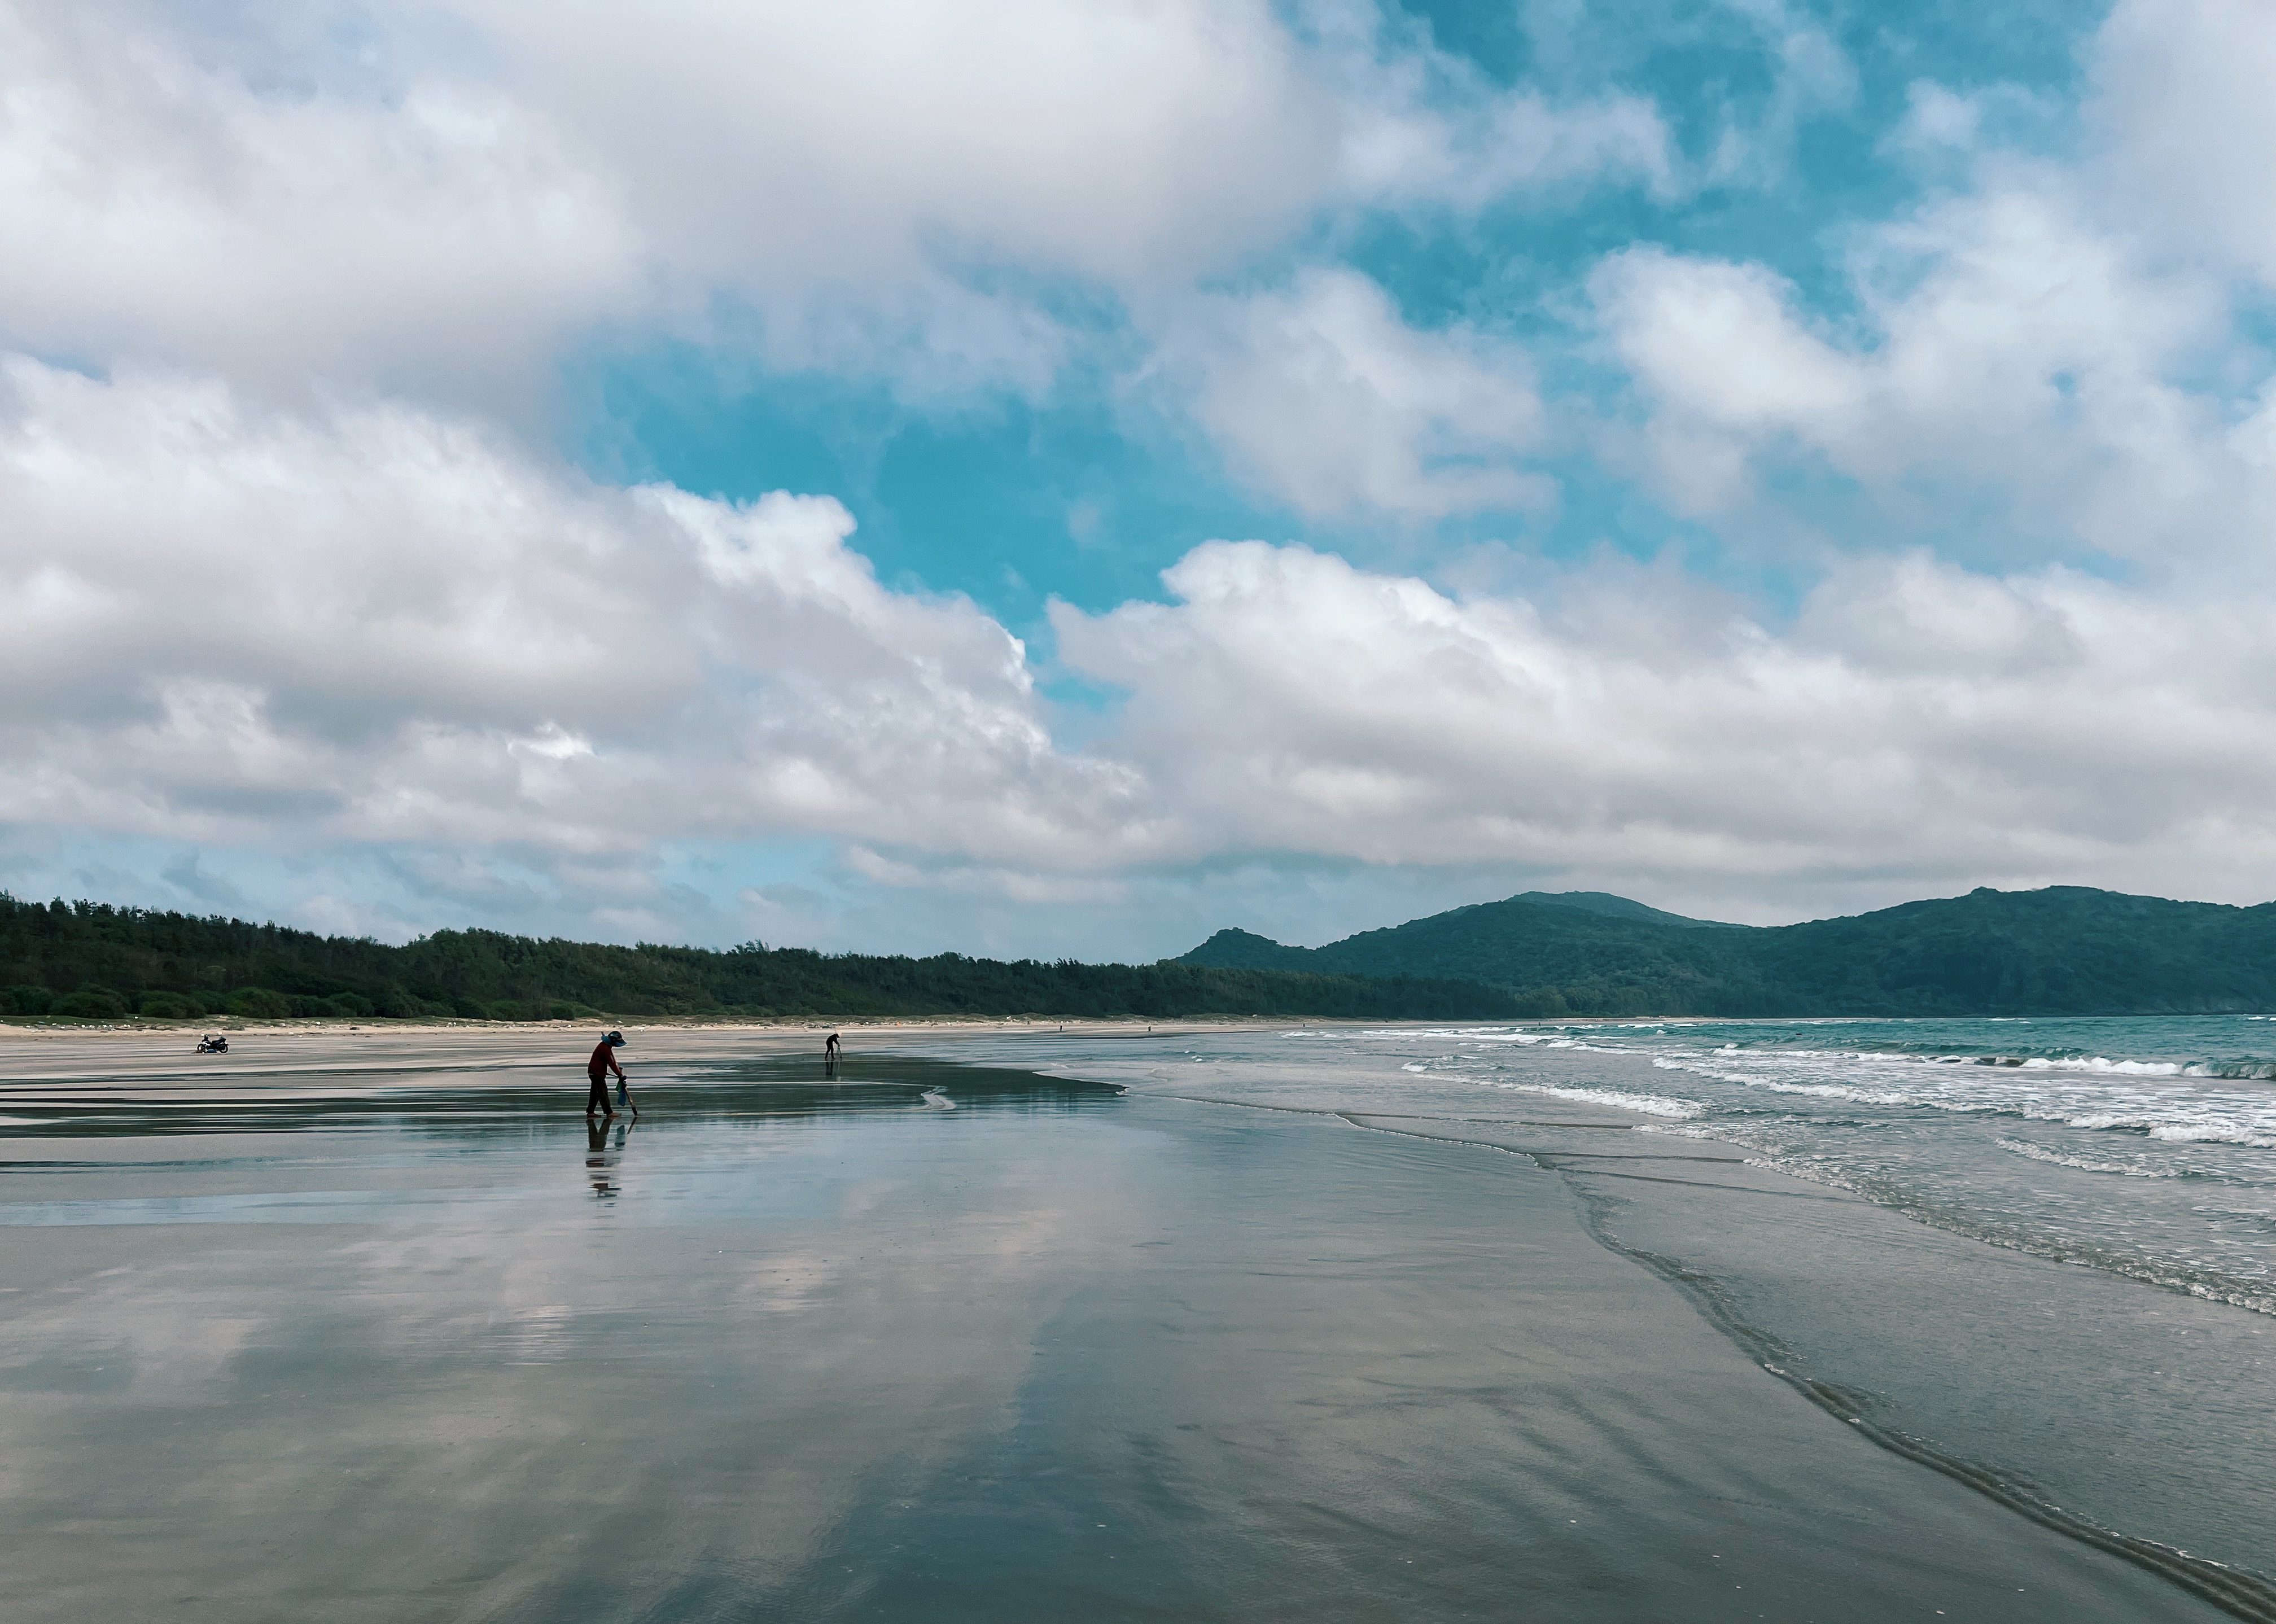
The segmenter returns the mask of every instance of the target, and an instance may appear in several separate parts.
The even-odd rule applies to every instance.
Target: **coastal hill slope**
[[[2059,887],[1915,902],[1861,915],[1762,929],[1688,919],[1603,893],[1526,893],[1304,949],[1227,930],[1180,959],[1138,965],[828,953],[752,943],[731,951],[539,940],[482,930],[443,931],[399,946],[247,922],[87,903],[31,903],[0,894],[0,1018],[434,1017],[519,1020],[616,1016],[1197,1015],[1205,1013],[1483,1021],[1564,1015],[1888,1016],[2276,1013],[2276,903],[2244,908]]]
[[[1182,958],[1194,964],[1355,975],[1430,975],[1477,981],[1507,989],[1526,1013],[1880,1016],[2256,1013],[2276,1010],[2276,903],[2246,907],[2125,895],[2081,886],[2014,892],[1980,889],[1963,897],[1919,901],[1863,914],[1778,927],[1713,926],[1632,905],[1633,914],[1540,892],[1461,908],[1310,949],[1291,948],[1247,931],[1223,930]]]
[[[1696,929],[1715,930],[1741,930],[1749,928],[1720,922],[1696,919],[1660,910],[1624,897],[1600,892],[1573,892],[1556,893],[1528,891],[1506,900],[1518,902],[1551,905],[1613,917]],[[1483,904],[1469,907],[1491,907],[1495,905]]]

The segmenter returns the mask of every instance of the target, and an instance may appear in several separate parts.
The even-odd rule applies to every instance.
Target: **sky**
[[[2240,904],[2276,899],[2276,23],[2261,0],[1864,4],[1763,0],[1205,0],[548,1],[0,0],[0,889],[263,919],[392,941],[464,926],[588,938],[1152,960],[1233,925],[1302,945],[1523,890],[1610,890],[1685,914],[1770,924],[1971,890],[2074,884]]]

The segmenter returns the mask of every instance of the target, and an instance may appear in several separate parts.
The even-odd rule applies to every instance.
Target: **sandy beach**
[[[823,1074],[819,1029],[627,1028],[640,1122],[583,1123],[583,1029],[248,1032],[219,1058],[147,1034],[36,1035],[4,1045],[6,1360],[4,1612],[36,1623],[160,1614],[192,1620],[1140,1619],[2196,1620],[2223,1615],[2151,1570],[2005,1510],[1961,1482],[1876,1446],[1715,1328],[1676,1285],[1592,1235],[1584,1205],[1544,1157],[1615,1156],[1636,1176],[1749,1185],[1774,1203],[1827,1196],[1703,1146],[1640,1140],[1638,1112],[1574,1098],[1452,1119],[1303,1097],[1313,1074],[1202,1055],[1212,1035],[986,1023],[853,1029],[841,1075]]]
[[[556,1069],[580,1076],[599,1028],[588,1023],[392,1022],[358,1026],[330,1022],[226,1021],[102,1028],[0,1022],[0,1066],[11,1081],[254,1080],[312,1073],[412,1074],[439,1070],[467,1074]],[[629,1043],[623,1058],[628,1064],[699,1062],[752,1054],[819,1054],[830,1032],[845,1034],[850,1051],[972,1038],[1070,1034],[1111,1037],[1224,1029],[1273,1030],[1286,1028],[1287,1021],[1228,1017],[1172,1022],[864,1018],[837,1022],[682,1021],[618,1024]],[[196,1039],[208,1031],[225,1034],[232,1046],[226,1055],[198,1055]]]

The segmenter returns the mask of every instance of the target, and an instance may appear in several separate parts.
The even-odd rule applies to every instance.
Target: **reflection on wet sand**
[[[1324,1117],[1121,1097],[1113,1088],[865,1052],[858,1079],[815,1079],[812,1052],[643,1070],[644,1120],[577,1134],[558,1086],[441,1077],[16,1091],[0,1200],[19,1226],[5,1295],[0,1615],[39,1624],[108,1618],[430,1620],[993,1619],[1794,1618],[2197,1619],[2200,1605],[1855,1441],[1738,1355],[1667,1288],[1586,1237],[1561,1178],[1498,1151],[1366,1132]]]
[[[810,1081],[770,1081],[766,1065],[651,1081],[640,1186],[624,1180],[633,1124],[602,1125],[582,1135],[579,1210],[547,1175],[569,1131],[556,1096],[518,1089],[295,1091],[255,1133],[241,1131],[262,1102],[226,1090],[142,1102],[143,1118],[77,1132],[87,1101],[40,1100],[38,1135],[14,1142],[9,1205],[91,1210],[135,1201],[137,1222],[53,1225],[10,1296],[11,1403],[0,1425],[13,1476],[0,1612],[11,1619],[300,1617],[362,1609],[374,1617],[620,1617],[708,1551],[730,1563],[744,1596],[786,1584],[878,1471],[936,1455],[1005,1415],[1034,1332],[1068,1287],[1057,1271],[1115,1211],[1054,1173],[945,1160],[922,1091],[948,1068],[918,1062],[854,1100]],[[1015,1132],[1045,1134],[1114,1090],[967,1073],[959,1085],[994,1101]],[[609,1532],[565,1544],[565,1529]]]
[[[607,1122],[588,1120],[586,1165],[595,1196],[603,1199],[613,1199],[621,1192],[614,1179],[614,1169],[626,1146],[633,1127],[629,1122],[611,1127]]]

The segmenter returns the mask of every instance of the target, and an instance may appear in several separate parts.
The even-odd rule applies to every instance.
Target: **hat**
[[[626,1041],[620,1031],[611,1030],[606,1034],[603,1041],[611,1046],[623,1046]]]

